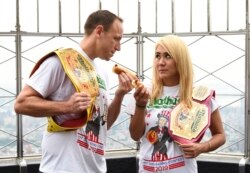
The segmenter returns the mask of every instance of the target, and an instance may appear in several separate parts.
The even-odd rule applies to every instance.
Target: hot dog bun
[[[137,88],[142,85],[142,84],[139,79],[135,73],[125,68],[120,66],[117,64],[116,63],[113,67],[112,71],[116,74],[118,75],[122,73],[123,72],[130,76],[133,80],[132,81],[132,86],[135,88]]]
[[[123,67],[118,65],[119,64],[115,64],[113,68],[113,72],[119,75],[120,74],[123,72],[130,76],[133,80],[139,79],[138,78],[136,75],[136,74],[129,70]]]

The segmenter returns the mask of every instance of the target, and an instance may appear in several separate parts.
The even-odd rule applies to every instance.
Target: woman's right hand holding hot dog
[[[140,85],[140,86],[136,88],[134,93],[134,97],[136,101],[136,106],[139,107],[146,107],[147,104],[150,97],[150,95],[149,91],[144,85]]]
[[[135,110],[133,116],[131,116],[131,120],[129,128],[130,134],[132,139],[138,142],[143,135],[145,131],[145,127],[146,125],[145,120],[145,116],[147,112],[146,109],[147,104],[150,97],[150,95],[149,90],[143,85],[138,86],[140,87],[135,88],[134,96],[135,100]]]

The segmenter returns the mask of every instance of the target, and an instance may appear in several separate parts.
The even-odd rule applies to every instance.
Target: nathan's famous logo
[[[171,108],[176,105],[178,104],[179,100],[179,98],[177,97],[166,96],[165,98],[155,99],[153,102],[153,104],[148,105],[148,108]]]

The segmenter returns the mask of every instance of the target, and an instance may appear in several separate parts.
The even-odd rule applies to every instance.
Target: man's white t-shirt
[[[107,123],[106,123],[108,108],[108,78],[107,74],[96,62],[89,59],[87,55],[82,51],[80,47],[74,48],[90,61],[96,70],[99,86],[99,95],[96,99],[95,108],[92,119],[88,123],[78,130],[63,132],[58,132],[50,133],[45,130],[42,142],[42,157],[40,165],[40,171],[46,173],[104,173],[107,171],[106,166],[106,161],[104,156],[107,132]],[[62,100],[67,100],[72,94],[76,92],[74,87],[64,71],[59,59],[55,56],[46,59],[26,83],[41,94],[45,99],[61,101]]]
[[[162,96],[154,102],[154,106],[147,106],[147,112],[145,116],[145,121],[146,125],[144,134],[140,140],[139,161],[139,173],[148,173],[152,172],[163,173],[197,173],[197,163],[195,158],[187,159],[183,157],[183,153],[177,143],[173,141],[168,132],[168,128],[169,114],[179,101],[178,95],[179,91],[179,85],[171,87],[164,87],[163,90]],[[131,115],[134,115],[135,107],[135,99],[131,96],[126,109],[126,112]],[[218,108],[217,102],[212,101],[212,111]],[[151,84],[145,84],[145,85],[151,92]]]

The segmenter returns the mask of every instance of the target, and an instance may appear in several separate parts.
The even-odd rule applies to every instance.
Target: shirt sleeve
[[[216,98],[212,97],[211,102],[211,112],[213,112],[220,107],[218,103],[215,99]]]
[[[55,56],[53,56],[48,58],[40,65],[40,66],[32,76],[27,80],[26,84],[28,85],[38,92],[45,98],[47,97],[57,90],[61,82],[65,77],[65,73],[63,69],[59,59]]]

